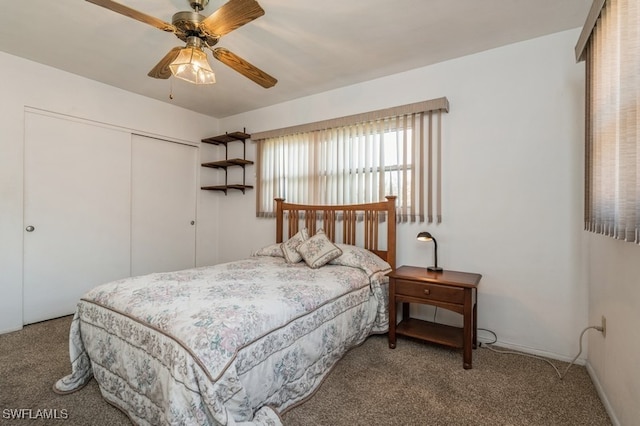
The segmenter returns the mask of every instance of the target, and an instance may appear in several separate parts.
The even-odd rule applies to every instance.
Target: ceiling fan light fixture
[[[175,60],[169,66],[172,74],[176,77],[194,84],[213,84],[216,82],[214,73],[208,62],[206,53],[198,47],[192,46],[187,46],[181,50]]]
[[[232,52],[221,47],[213,49],[221,37],[266,14],[256,0],[229,0],[207,17],[199,14],[211,0],[186,0],[194,11],[181,11],[174,14],[170,23],[131,8],[114,0],[86,0],[89,2],[149,25],[166,32],[172,33],[186,44],[184,48],[177,46],[173,48],[148,72],[147,76],[158,79],[167,79],[174,76],[194,84],[215,84],[215,76],[207,60],[204,47],[211,49],[213,57],[264,88],[272,87],[277,83],[276,79]]]

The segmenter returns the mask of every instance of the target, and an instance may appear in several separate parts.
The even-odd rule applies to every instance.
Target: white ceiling
[[[264,89],[211,57],[210,62],[216,73],[217,83],[211,86],[197,86],[174,79],[160,80],[147,77],[147,73],[172,47],[184,45],[174,35],[82,0],[2,0],[0,7],[0,50],[133,92],[219,118],[463,56],[527,39],[583,26],[592,0],[257,0],[265,11],[265,15],[224,36],[217,46],[226,48],[280,80],[274,88]],[[169,22],[174,12],[191,10],[187,0],[116,0],[134,9]],[[208,16],[227,0],[212,0],[202,14]]]

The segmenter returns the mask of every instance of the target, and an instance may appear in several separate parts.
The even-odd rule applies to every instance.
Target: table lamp
[[[417,234],[417,240],[422,241],[433,241],[434,245],[434,259],[435,265],[427,268],[427,270],[435,272],[441,272],[443,269],[440,267],[438,267],[437,256],[437,240],[428,232],[424,231]]]

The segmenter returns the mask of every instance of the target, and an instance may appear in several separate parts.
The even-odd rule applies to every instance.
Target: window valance
[[[252,140],[259,141],[271,138],[290,135],[298,133],[310,132],[345,126],[383,119],[402,115],[441,110],[445,112],[449,112],[449,103],[447,97],[443,97],[435,99],[378,110],[336,118],[294,126],[255,133],[252,134]]]

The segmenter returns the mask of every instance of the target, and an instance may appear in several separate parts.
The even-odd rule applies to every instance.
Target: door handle
[[[26,231],[29,232],[33,232],[35,229],[35,227],[30,225],[26,227]]]

